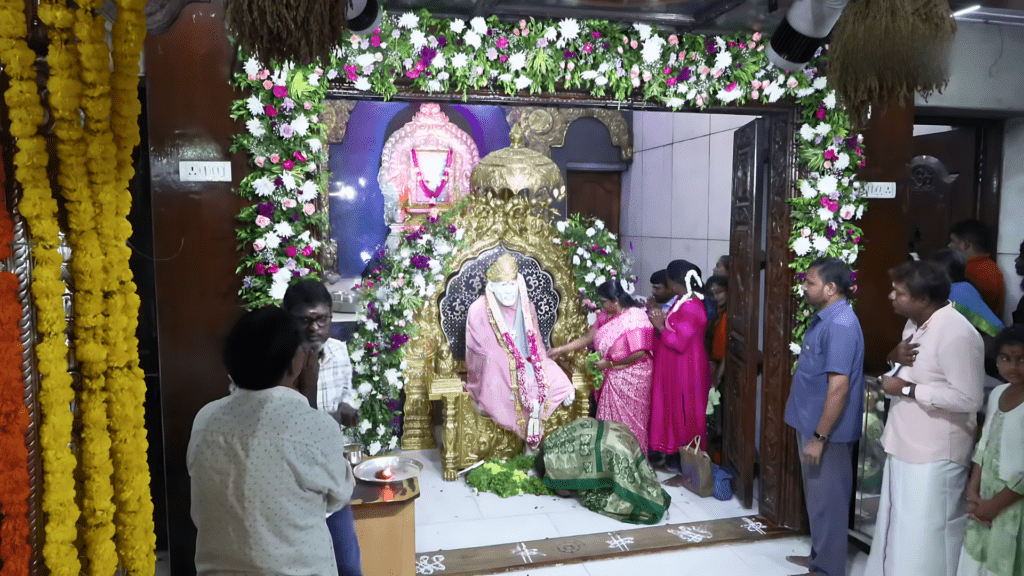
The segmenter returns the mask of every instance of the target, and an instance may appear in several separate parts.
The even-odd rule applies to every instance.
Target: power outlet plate
[[[892,199],[896,198],[896,182],[864,182],[864,188],[863,197],[870,199]]]
[[[181,182],[230,182],[232,179],[230,162],[224,161],[179,161],[179,177]]]

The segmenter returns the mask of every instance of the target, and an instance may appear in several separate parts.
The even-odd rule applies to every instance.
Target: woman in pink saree
[[[596,364],[604,373],[603,383],[597,395],[597,419],[618,421],[626,425],[637,438],[644,453],[648,450],[648,428],[651,412],[651,390],[655,336],[654,328],[648,319],[646,311],[625,291],[620,281],[612,280],[599,286],[598,291],[601,307],[597,314],[597,320],[588,335],[549,351],[550,357],[589,347],[592,343],[602,359]]]
[[[706,409],[710,380],[704,337],[707,318],[704,303],[699,268],[684,260],[675,260],[667,268],[669,290],[678,296],[668,314],[656,310],[651,313],[651,321],[658,332],[655,349],[655,362],[652,383],[652,413],[650,427],[650,449],[669,455],[670,467],[677,461],[679,448],[691,442],[694,437],[700,436],[700,448],[706,449]]]

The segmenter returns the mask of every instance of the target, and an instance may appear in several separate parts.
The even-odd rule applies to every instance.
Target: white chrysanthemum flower
[[[269,196],[274,192],[275,187],[272,181],[267,177],[262,177],[252,182],[255,194],[262,197]]]
[[[795,253],[799,256],[803,256],[810,252],[811,244],[809,239],[805,237],[802,237],[795,240],[792,247]]]
[[[274,232],[281,237],[284,238],[290,237],[294,235],[294,232],[291,226],[288,222],[280,222],[275,225]]]
[[[473,18],[470,22],[470,26],[475,33],[479,35],[485,35],[488,29],[487,21],[482,17],[478,16]]]
[[[601,276],[597,276],[594,280],[594,285],[599,286],[604,283],[607,279],[604,275],[599,275]]]
[[[768,102],[772,103],[776,102],[784,95],[785,91],[784,86],[780,83],[773,83],[763,92]]]
[[[515,85],[517,90],[523,90],[528,87],[532,84],[532,80],[525,76],[518,76],[515,80]]]
[[[812,244],[815,250],[820,254],[825,253],[831,245],[830,240],[824,236],[817,236],[812,240]]]
[[[294,176],[292,174],[284,173],[281,178],[284,185],[287,190],[295,190],[297,186]]]
[[[266,246],[269,250],[275,250],[280,246],[281,242],[281,238],[272,231],[263,237],[263,241]]]
[[[837,178],[831,175],[827,175],[820,178],[817,183],[817,190],[823,195],[832,195],[837,191],[838,183]]]
[[[585,80],[593,80],[598,76],[598,72],[594,70],[588,70],[581,73],[581,78]]]
[[[246,102],[246,106],[250,113],[254,116],[258,116],[265,113],[265,109],[264,106],[257,96],[253,95],[248,98]]]
[[[839,153],[837,159],[834,163],[834,169],[842,170],[848,167],[850,163],[850,157],[845,153]]]
[[[561,233],[565,233],[568,224],[567,221],[562,220],[564,221],[559,221],[556,225],[557,230]]]
[[[578,266],[582,263],[578,255],[574,255],[572,258],[572,263],[574,266]]]
[[[372,426],[372,425],[369,420],[363,420],[359,425],[359,432],[362,433],[366,433]]]
[[[836,104],[836,95],[834,91],[831,91],[823,100],[824,106],[828,109],[834,109]]]
[[[833,215],[832,211],[825,207],[822,207],[817,210],[818,217],[823,221],[828,221],[832,219]]]
[[[364,91],[368,91],[371,89],[371,85],[366,77],[358,77],[356,81],[353,86],[357,90]]]
[[[544,33],[544,38],[550,42],[556,40],[558,36],[558,31],[553,27],[547,27]]]
[[[265,135],[265,128],[260,120],[254,118],[247,121],[246,123],[246,127],[249,133],[254,137],[259,138]]]
[[[307,117],[303,114],[299,114],[291,123],[292,128],[298,136],[305,136],[307,133],[310,125]]]
[[[592,237],[596,234],[596,230],[592,227],[587,229],[585,233],[587,237]]]
[[[461,53],[457,53],[452,57],[451,64],[453,68],[458,69],[465,68],[468,62],[468,58],[465,54]]]
[[[481,36],[473,31],[467,31],[464,36],[464,40],[467,45],[472,47],[476,49],[479,49],[481,45]]]
[[[801,346],[795,342],[791,342],[789,347],[790,349],[791,354],[795,355],[799,355],[801,352]]]
[[[373,441],[368,447],[370,455],[376,455],[380,453],[382,449],[381,443],[377,441]]]
[[[416,50],[423,48],[427,43],[427,39],[425,34],[419,30],[414,30],[410,36],[410,42]]]
[[[246,62],[244,66],[244,70],[247,75],[252,76],[257,75],[261,68],[260,63],[256,59],[251,57]]]
[[[809,199],[816,197],[818,193],[810,183],[808,180],[802,180],[800,183],[800,190],[803,197]]]
[[[511,55],[508,60],[508,65],[511,71],[515,72],[525,67],[526,61],[526,53],[518,52]]]
[[[597,275],[592,272],[588,272],[585,276],[584,278],[585,282],[589,283],[593,282]]]
[[[440,81],[431,79],[427,83],[427,88],[428,92],[438,92],[442,89]]]
[[[373,53],[365,53],[358,55],[355,59],[356,64],[361,68],[371,65],[375,64],[376,60]]]
[[[559,29],[562,36],[562,41],[570,41],[575,39],[579,36],[580,28],[578,22],[574,19],[562,19],[558,24]]]
[[[813,87],[808,87],[804,88],[800,88],[795,91],[795,97],[802,98],[814,93],[815,91]]]
[[[286,281],[281,282],[273,281],[270,288],[270,296],[272,299],[279,300],[283,299],[288,287],[288,282]],[[286,273],[291,271],[288,271],[285,269]]]
[[[438,53],[435,57],[432,62],[432,66],[438,70],[443,69],[447,64],[447,60],[443,53]]]
[[[595,79],[595,84],[598,86],[603,86],[607,84],[609,79],[605,76],[601,75]]]
[[[815,128],[816,133],[822,136],[827,136],[831,130],[831,125],[827,123],[822,123]]]
[[[393,450],[396,447],[398,439],[396,436],[392,436],[388,444],[389,449]]]
[[[603,230],[605,227],[605,223],[601,220],[595,220],[594,225],[598,230]]]
[[[419,17],[415,13],[411,12],[406,12],[399,18],[398,25],[399,26],[406,29],[411,29],[416,28],[419,24]]]
[[[460,19],[456,19],[451,21],[450,25],[450,29],[452,33],[458,34],[465,30],[466,26],[464,20]]]
[[[509,82],[512,80],[512,76],[509,72],[504,74],[500,74],[498,77],[499,81],[505,82]]]
[[[646,40],[651,37],[652,29],[650,25],[639,23],[633,25],[634,29],[638,31],[641,41]]]
[[[319,187],[314,180],[308,180],[303,183],[300,189],[300,192],[297,199],[303,202],[308,202],[316,198],[319,191]],[[308,237],[305,241],[309,242]]]
[[[806,141],[810,141],[815,138],[816,134],[813,128],[808,124],[803,124],[799,131],[800,136]]]
[[[731,53],[727,51],[722,51],[717,53],[713,69],[719,69],[723,70],[728,69],[732,65],[733,61]]]
[[[818,90],[823,90],[826,86],[827,82],[826,77],[822,76],[818,76],[812,83],[813,87]]]
[[[661,59],[662,49],[666,41],[660,37],[655,36],[650,38],[644,42],[641,51],[641,55],[645,63],[652,64]]]
[[[720,90],[716,96],[718,99],[724,102],[730,102],[735,100],[742,96],[743,91],[737,87],[730,91],[724,89]]]
[[[315,87],[319,86],[320,75],[314,72],[315,73],[310,73],[307,77],[307,83],[311,86]]]
[[[666,106],[674,109],[682,107],[686,103],[683,99],[676,97],[671,97],[666,102]]]
[[[839,215],[844,219],[848,220],[855,216],[856,210],[855,206],[851,204],[846,204],[841,207],[839,211]]]

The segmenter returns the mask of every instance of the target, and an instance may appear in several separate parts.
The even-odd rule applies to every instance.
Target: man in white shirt
[[[311,407],[297,388],[297,379],[307,357],[294,319],[286,312],[273,306],[248,312],[233,327],[226,340],[223,358],[236,390],[231,395],[208,404],[196,415],[188,447],[187,464],[191,480],[191,516],[198,530],[195,562],[199,575],[231,573],[334,576],[338,571],[325,516],[343,508],[351,496],[354,482],[350,465],[338,455],[344,440],[335,420]]]
[[[297,282],[289,287],[282,301],[282,307],[298,321],[303,341],[303,346],[309,353],[300,378],[300,387],[312,406],[332,416],[344,427],[353,427],[359,424],[360,412],[352,406],[355,397],[352,388],[352,367],[345,343],[330,337],[332,312],[330,294],[321,282],[309,279]],[[339,576],[362,576],[359,547],[355,532],[351,507],[347,506],[328,518],[327,522],[334,544]]]

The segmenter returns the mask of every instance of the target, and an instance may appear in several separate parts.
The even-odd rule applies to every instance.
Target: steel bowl
[[[362,444],[356,443],[353,443],[344,445],[344,458],[353,466],[359,465],[363,458],[363,448]]]

